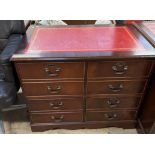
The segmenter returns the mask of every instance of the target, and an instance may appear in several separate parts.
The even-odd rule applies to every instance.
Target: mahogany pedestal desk
[[[155,133],[155,67],[153,70],[153,74],[148,87],[147,92],[144,99],[144,102],[141,107],[139,115],[139,118],[140,130],[138,131],[142,132],[140,131],[147,133]],[[143,35],[152,45],[155,49],[155,21],[146,21],[138,24],[134,24],[134,25]]]
[[[153,63],[155,58],[155,51],[149,42],[133,27],[122,26],[118,27],[90,26],[82,26],[40,27],[35,27],[31,26],[28,31],[22,43],[17,52],[13,55],[12,60],[14,62],[21,84],[24,95],[26,96],[32,131],[42,131],[50,129],[61,128],[75,129],[82,128],[120,127],[125,128],[135,128],[137,124],[138,114],[149,80],[152,74]]]

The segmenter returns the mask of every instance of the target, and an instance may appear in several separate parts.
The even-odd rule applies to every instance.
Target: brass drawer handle
[[[119,63],[121,62],[117,63],[113,66],[112,65],[112,70],[113,70],[115,74],[120,75],[121,75],[125,74],[128,69],[128,66],[124,63]]]
[[[57,86],[55,89],[50,86],[47,86],[47,88],[49,92],[49,93],[53,94],[57,94],[60,93],[62,88],[60,87],[62,86]]]
[[[62,115],[58,117],[54,116],[51,116],[51,119],[56,122],[62,122],[64,120],[64,116]]]
[[[110,98],[105,102],[107,103],[109,107],[114,108],[118,107],[119,103],[120,105],[120,100],[117,98]]]
[[[50,102],[49,104],[51,108],[56,109],[58,109],[62,107],[63,106],[63,102]]]
[[[113,119],[117,118],[117,114],[113,113],[115,114],[106,114],[108,113],[104,114],[105,118],[107,118],[109,120],[115,120]]]
[[[119,84],[118,86],[114,86],[111,84],[109,85],[108,86],[108,87],[111,91],[116,92],[120,92],[123,88],[123,84]]]
[[[52,65],[48,65],[48,66],[44,68],[45,72],[49,75],[47,76],[54,77],[58,76],[60,71],[62,71],[62,68],[60,67],[55,67],[57,66],[50,64]],[[53,71],[54,72],[51,71],[52,69]]]

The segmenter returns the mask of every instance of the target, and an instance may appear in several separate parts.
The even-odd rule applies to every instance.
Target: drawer
[[[112,96],[108,95],[110,96],[105,96],[98,98],[100,97],[92,98],[87,98],[86,107],[87,110],[101,110],[105,111],[103,110],[121,109],[136,109],[138,106],[140,102],[141,97],[139,96],[130,96],[110,95]]]
[[[88,65],[88,79],[91,78],[100,78],[117,77],[148,77],[151,68],[152,62],[150,61],[100,61],[98,62],[89,62]]]
[[[103,112],[97,111],[99,112],[94,111],[88,112],[87,110],[86,117],[86,121],[109,121],[124,120],[132,120],[136,119],[136,111],[115,111]]]
[[[20,78],[24,80],[25,79],[50,79],[67,78],[84,78],[84,63],[80,62],[38,62],[34,63],[17,63],[17,67],[20,75]]]
[[[53,99],[46,99],[30,100],[28,102],[29,111],[33,112],[34,111],[55,111],[60,110],[58,111],[63,110],[82,110],[83,108],[83,106],[84,100],[79,98],[57,98]]]
[[[71,113],[36,113],[30,114],[31,123],[33,124],[34,123],[55,123],[70,122],[82,122],[83,120],[83,113],[81,112],[74,113],[70,112]]]
[[[30,96],[48,95],[83,95],[84,89],[83,91],[84,87],[84,83],[82,82],[24,82],[23,84],[23,88],[25,95]]]
[[[138,80],[140,81],[136,80],[106,80],[102,81],[89,81],[88,84],[88,95],[91,94],[128,94],[143,93],[144,91],[145,86],[147,81],[145,80]]]

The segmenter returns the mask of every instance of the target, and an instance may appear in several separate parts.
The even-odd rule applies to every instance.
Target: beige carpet
[[[6,133],[17,134],[33,134],[31,133],[36,134],[40,133],[47,134],[135,134],[137,133],[136,129],[130,129],[114,128],[109,128],[93,129],[84,129],[72,130],[62,129],[50,130],[42,132],[32,132],[30,128],[30,126],[28,122],[16,122],[12,123],[8,122],[3,123],[5,124],[5,129]]]
[[[7,134],[34,134],[38,133],[47,134],[135,134],[137,133],[136,129],[132,129],[114,128],[115,127],[111,128],[91,129],[82,129],[74,130],[60,129],[50,130],[43,132],[32,132],[30,126],[29,121],[28,123],[27,113],[26,109],[22,109],[24,110],[20,110],[9,112],[4,112],[3,117],[4,121],[4,125],[5,131]]]

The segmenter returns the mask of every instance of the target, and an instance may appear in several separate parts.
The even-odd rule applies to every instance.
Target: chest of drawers
[[[55,51],[51,52],[54,47],[50,47],[51,51],[47,49],[43,52],[43,51],[32,50],[31,43],[29,46],[30,49],[20,47],[17,53],[11,58],[14,62],[20,79],[23,92],[27,99],[27,103],[32,131],[41,131],[49,129],[62,128],[68,128],[70,129],[85,128],[115,127],[132,128],[136,126],[139,108],[143,99],[152,71],[154,57],[150,57],[151,52],[147,51],[146,47],[151,46],[143,37],[143,42],[141,42],[137,39],[143,46],[145,40],[145,46],[144,47],[140,45],[141,50],[135,50],[128,51],[129,47],[128,44],[124,51],[102,52],[100,48],[98,52],[91,51],[92,47],[87,47],[88,51],[71,51],[67,46],[68,50],[60,42],[58,48],[62,47],[66,51],[61,51],[61,49],[56,49],[60,52]],[[90,41],[86,34],[87,26],[81,35],[87,39],[90,45]],[[132,34],[136,40],[136,35],[140,35],[134,28]],[[75,42],[69,42],[70,43],[69,47],[74,47],[77,43],[78,38]],[[84,50],[80,48],[88,46],[86,43],[82,46],[80,41],[78,50]],[[32,41],[33,35],[30,40],[26,41],[26,46],[30,41],[34,46],[36,42]],[[125,46],[124,44],[130,42],[131,44],[131,39],[126,41],[118,46]],[[98,39],[104,39],[96,32],[98,38],[92,42]],[[93,46],[102,47],[99,43]],[[112,45],[108,43],[108,48]],[[55,28],[56,30],[60,30],[59,28]],[[68,36],[72,37],[72,33]],[[51,44],[55,45],[51,40]],[[39,49],[43,47],[35,47]],[[92,30],[97,28],[93,27]],[[60,40],[61,42],[65,40]]]

